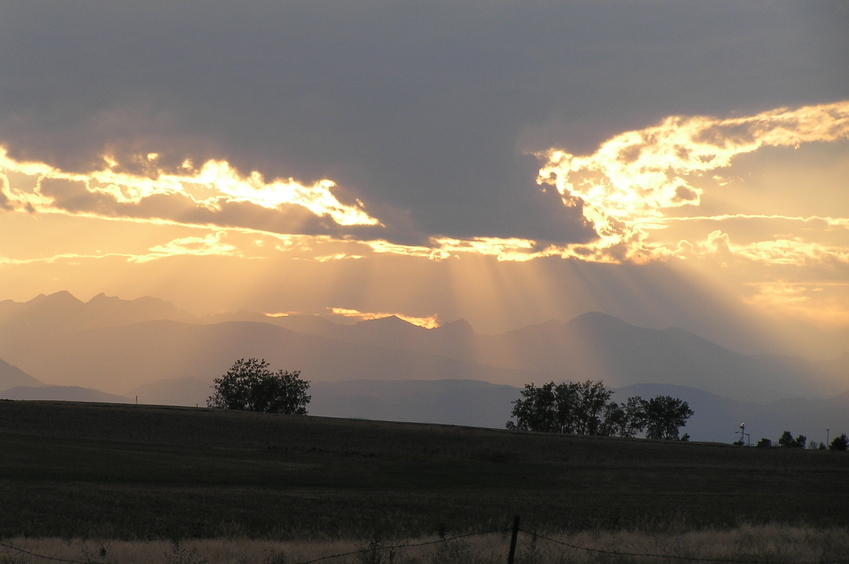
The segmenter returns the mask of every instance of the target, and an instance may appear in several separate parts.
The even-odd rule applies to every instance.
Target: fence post
[[[517,542],[517,538],[519,530],[520,515],[516,515],[514,518],[511,541],[508,558],[508,564],[514,564],[515,551]]]

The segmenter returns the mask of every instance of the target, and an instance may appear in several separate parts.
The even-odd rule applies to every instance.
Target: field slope
[[[597,528],[727,527],[745,523],[777,522],[837,526],[849,526],[849,491],[844,487],[849,465],[848,453],[775,449],[736,448],[728,445],[542,435],[476,428],[228,412],[187,408],[59,402],[0,401],[0,537],[35,536],[129,538],[134,539],[239,536],[274,538],[368,538],[379,533],[383,538],[502,529],[519,513],[528,530],[557,531]]]

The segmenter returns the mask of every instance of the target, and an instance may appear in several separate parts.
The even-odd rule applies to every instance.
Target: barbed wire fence
[[[482,532],[463,534],[450,537],[442,537],[436,540],[419,542],[420,543],[407,543],[382,546],[384,545],[370,547],[349,552],[326,556],[311,560],[298,562],[297,564],[313,564],[334,559],[371,553],[378,553],[404,549],[423,547],[447,543],[466,538],[507,533],[509,529],[501,529]]]
[[[609,550],[581,546],[561,541],[533,532],[520,529],[520,532],[530,535],[535,539],[540,539],[577,551],[621,557],[646,558],[653,558],[678,561],[714,563],[723,564],[786,564],[763,559],[754,559],[710,558],[669,554],[640,553]],[[849,564],[849,555],[847,558],[831,560],[801,561],[790,561],[794,564]]]
[[[582,552],[619,558],[629,558],[639,562],[649,558],[664,561],[727,564],[798,564],[849,564],[849,554],[844,558],[827,560],[823,559],[810,561],[774,561],[763,558],[743,559],[714,557],[710,558],[667,553],[663,554],[602,549],[580,545],[552,538],[534,531],[525,530],[519,526],[520,518],[516,516],[512,527],[457,535],[449,537],[442,536],[438,539],[413,543],[385,544],[374,542],[364,548],[296,562],[293,564],[315,564],[353,557],[359,557],[372,556],[371,561],[383,562],[383,554],[394,555],[396,551],[444,544],[475,537],[511,534],[509,548],[507,552],[507,564],[515,564],[515,557],[521,534],[528,538],[532,547],[540,540],[568,550],[561,550],[558,561],[567,561],[578,552]],[[89,558],[82,560],[40,554],[5,542],[0,542],[0,548],[49,562],[59,562],[69,564],[122,564],[119,562],[107,562]],[[390,557],[386,560],[390,562],[394,559]]]
[[[787,564],[788,560],[774,561],[762,558],[754,559],[687,556],[667,553],[663,554],[647,552],[633,552],[614,550],[609,550],[583,546],[555,539],[545,535],[519,527],[520,518],[516,515],[513,526],[510,545],[507,555],[507,564],[515,564],[515,557],[520,533],[529,536],[532,545],[537,539],[545,541],[557,546],[569,549],[572,553],[577,552],[583,552],[621,558],[630,558],[639,561],[647,559],[656,559],[664,561],[727,564]],[[410,548],[447,543],[460,539],[508,532],[512,529],[500,529],[500,530],[466,534],[422,543],[381,546],[375,546],[355,551],[322,557],[317,559],[299,562],[296,564],[312,564],[345,557],[394,551],[400,549]],[[845,558],[828,560],[824,559],[808,561],[791,561],[795,564],[849,564],[849,555]],[[563,550],[560,555],[560,561],[568,561],[568,555]]]
[[[11,544],[0,542],[0,547],[10,551],[48,561],[56,562],[60,562],[72,564],[109,564],[107,563],[89,559],[85,560],[80,560],[63,558],[41,554],[18,547]]]

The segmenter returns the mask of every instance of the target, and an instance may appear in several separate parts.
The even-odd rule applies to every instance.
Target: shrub
[[[291,372],[279,370],[275,373],[271,371],[267,361],[251,358],[239,360],[222,376],[214,380],[214,392],[207,401],[208,407],[264,412],[304,415],[307,413],[306,406],[311,398],[307,393],[309,382],[301,379],[299,371]]]

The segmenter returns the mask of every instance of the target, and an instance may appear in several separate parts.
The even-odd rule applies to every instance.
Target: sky
[[[849,352],[849,6],[844,0],[575,0],[325,1],[0,1],[0,299],[20,301],[66,289],[85,301],[101,292],[127,299],[155,295],[197,315],[242,309],[272,314],[308,313],[349,320],[394,314],[430,327],[465,317],[479,333],[497,333],[552,319],[564,321],[588,311],[602,311],[644,328],[678,326],[740,352],[799,354],[815,360]]]

